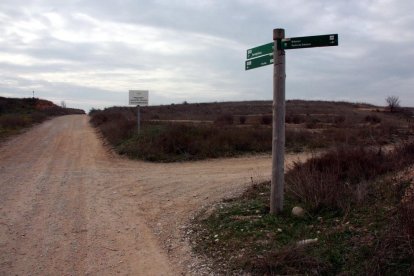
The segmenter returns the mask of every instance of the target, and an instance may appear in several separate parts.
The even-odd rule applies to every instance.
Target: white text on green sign
[[[334,46],[338,46],[338,34],[330,34],[326,35],[310,36],[304,37],[300,37],[288,38],[282,39],[281,44],[283,49],[295,49],[302,48],[321,47]]]
[[[248,60],[245,63],[245,70],[248,70],[264,66],[268,65],[273,64],[273,54],[269,54],[267,55],[261,56],[257,58]]]
[[[247,50],[247,59],[255,58],[264,55],[273,53],[274,47],[274,43],[272,42],[267,44],[266,44],[252,48]]]

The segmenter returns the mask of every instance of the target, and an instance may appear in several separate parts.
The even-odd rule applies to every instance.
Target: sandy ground
[[[104,146],[96,133],[89,125],[87,115],[73,115],[61,117],[48,121],[5,143],[0,148],[0,275],[187,275],[196,274],[198,263],[190,254],[190,249],[183,236],[186,223],[198,210],[222,199],[239,193],[253,181],[269,180],[271,162],[269,156],[259,156],[168,164],[156,164],[126,160],[113,154]],[[307,156],[304,155],[287,155],[287,163]]]

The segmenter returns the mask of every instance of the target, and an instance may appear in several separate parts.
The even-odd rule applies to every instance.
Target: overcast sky
[[[286,37],[291,37],[339,33],[339,47],[286,50],[286,99],[315,99],[372,103],[385,106],[385,98],[390,95],[399,96],[402,105],[414,106],[413,88],[414,84],[414,0],[288,0],[284,1],[270,0],[162,0],[154,1],[132,0],[93,0],[89,1],[71,0],[0,0],[0,96],[17,97],[31,97],[34,89],[35,96],[59,103],[64,100],[67,106],[88,110],[92,107],[99,108],[116,105],[128,105],[128,89],[150,90],[150,105],[186,102],[204,102],[272,99],[272,65],[245,71],[246,49],[272,42],[273,28],[285,28]]]

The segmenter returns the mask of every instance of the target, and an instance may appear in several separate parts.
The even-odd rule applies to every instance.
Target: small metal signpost
[[[303,37],[289,38],[285,38],[285,33],[284,29],[273,29],[273,38],[274,42],[255,47],[247,50],[247,60],[245,63],[245,70],[248,70],[272,64],[274,69],[273,74],[273,122],[272,155],[272,172],[271,185],[270,208],[270,213],[277,214],[283,211],[284,191],[284,158],[285,136],[285,81],[286,77],[285,70],[285,50],[292,49],[333,46],[338,46],[338,34],[333,34]]]
[[[137,128],[138,134],[140,131],[141,120],[140,115],[140,106],[148,106],[148,97],[149,92],[146,90],[129,90],[129,104],[132,105],[136,105],[137,107]]]

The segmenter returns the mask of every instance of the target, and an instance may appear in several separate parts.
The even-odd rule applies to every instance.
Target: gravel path
[[[199,263],[191,256],[189,247],[184,237],[186,224],[197,211],[223,198],[238,194],[253,181],[261,181],[270,177],[270,156],[260,156],[167,164],[155,164],[124,159],[113,154],[102,145],[102,141],[89,125],[87,115],[71,115],[50,120],[5,143],[0,146],[0,275],[174,275],[199,273]],[[286,155],[287,163],[308,157],[303,155]]]

